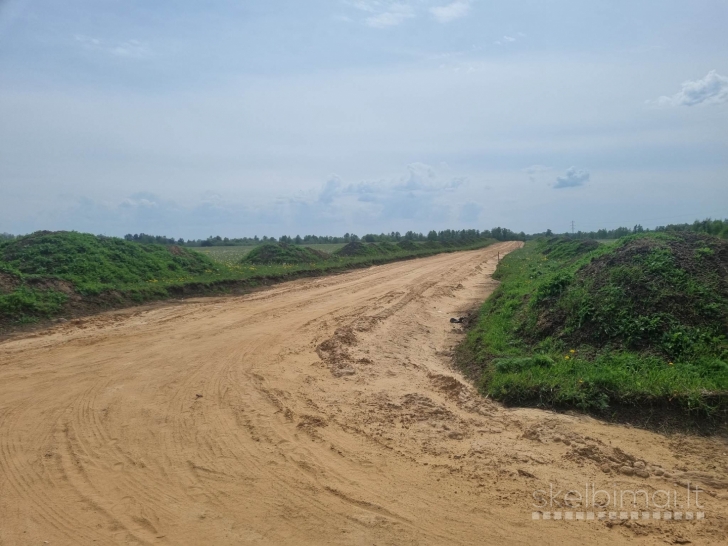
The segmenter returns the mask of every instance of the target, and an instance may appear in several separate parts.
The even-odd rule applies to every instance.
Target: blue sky
[[[71,229],[117,235],[140,231],[178,237],[354,233],[504,226],[518,231],[567,230],[572,219],[582,230],[640,223],[647,226],[728,215],[728,3],[724,1],[570,1],[364,0],[159,2],[100,0],[0,0],[0,232],[24,233],[40,229]]]

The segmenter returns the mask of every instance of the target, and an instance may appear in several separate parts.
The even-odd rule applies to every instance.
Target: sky
[[[175,0],[0,0],[0,232],[19,233],[65,229],[112,235],[141,232],[187,238],[357,233],[503,227],[526,232],[585,230],[641,224],[646,227],[728,215],[728,2],[721,0],[591,0],[513,0],[497,2],[481,0]]]

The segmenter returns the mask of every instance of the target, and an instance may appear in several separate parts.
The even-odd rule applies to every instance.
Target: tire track
[[[600,452],[576,447],[586,437],[617,442],[626,453],[643,445],[666,466],[679,464],[669,443],[641,431],[591,424],[534,410],[508,410],[483,400],[450,369],[446,355],[462,334],[447,320],[480,302],[495,285],[490,279],[497,257],[517,248],[519,243],[502,243],[489,248],[384,265],[328,277],[297,280],[248,295],[192,300],[119,312],[53,328],[44,334],[0,342],[0,544],[241,544],[417,544],[530,543],[543,536],[544,526],[529,526],[529,489],[546,469],[553,480],[593,479],[598,463],[579,455]],[[625,537],[646,542],[676,538],[665,525],[637,537],[628,528],[550,526],[548,535],[561,542],[624,543]],[[699,539],[720,543],[720,527],[704,525]],[[728,511],[716,497],[712,513],[717,523]],[[573,439],[571,445],[549,442],[556,434]],[[347,374],[331,374],[339,364],[347,366]]]

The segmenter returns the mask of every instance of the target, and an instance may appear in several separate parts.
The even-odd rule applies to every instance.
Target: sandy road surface
[[[449,350],[463,335],[447,319],[481,301],[492,289],[496,254],[514,249],[519,243],[503,243],[490,248],[395,263],[327,278],[296,281],[247,296],[193,300],[94,317],[0,343],[0,545],[153,544],[624,544],[627,538],[643,543],[726,543],[728,448],[720,439],[670,438],[626,427],[606,425],[588,418],[530,410],[509,410],[481,398],[450,366]],[[586,482],[602,487],[684,490],[682,481],[703,483],[704,522],[603,522],[531,521],[534,489],[583,489]],[[649,479],[618,472],[622,466],[651,473]]]

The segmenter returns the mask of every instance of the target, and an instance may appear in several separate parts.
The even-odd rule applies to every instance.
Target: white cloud
[[[423,221],[449,217],[448,205],[443,202],[446,195],[453,196],[468,180],[463,177],[456,177],[446,182],[430,165],[418,162],[407,164],[407,173],[397,178],[382,179],[377,181],[363,181],[344,185],[339,177],[334,175],[326,182],[318,196],[317,202],[310,202],[304,197],[297,201],[299,207],[304,205],[315,218],[327,211],[346,210],[361,217],[366,217],[368,222],[379,221],[383,219],[418,219]]]
[[[74,34],[74,38],[76,41],[88,46],[98,46],[102,43],[99,39],[78,34]]]
[[[366,18],[365,22],[369,26],[376,28],[384,28],[398,26],[406,20],[415,17],[414,10],[409,6],[402,4],[395,4],[390,6],[389,10]]]
[[[119,57],[130,58],[145,58],[149,56],[151,52],[148,45],[134,39],[118,43],[109,43],[97,38],[83,35],[75,34],[73,38],[87,49],[101,52]]]
[[[353,7],[368,14],[363,21],[366,25],[376,28],[385,28],[397,26],[407,20],[415,17],[415,10],[409,3],[400,1],[382,0],[354,0],[347,3]]]
[[[700,104],[716,104],[728,102],[728,77],[719,75],[716,70],[712,70],[702,79],[694,81],[685,81],[682,85],[681,91],[671,96],[662,96],[655,100],[646,102],[659,106],[694,106]]]
[[[495,46],[496,45],[501,45],[515,42],[519,39],[518,38],[508,35],[504,35],[501,39],[494,41]],[[527,36],[523,33],[518,31],[517,36],[521,38]]]
[[[143,58],[148,56],[150,52],[147,46],[136,40],[129,40],[131,41],[124,42],[111,48],[109,52],[117,56],[131,58]]]
[[[458,188],[467,184],[469,180],[465,177],[455,177],[448,183],[443,187],[447,191],[454,191]]]
[[[342,181],[338,175],[332,174],[325,184],[319,196],[318,200],[323,203],[330,204],[334,199],[337,196],[341,193]]]
[[[470,0],[458,0],[447,5],[433,7],[429,10],[435,20],[441,23],[445,23],[466,16],[470,9]]]
[[[572,166],[566,170],[564,176],[557,177],[557,182],[554,187],[556,189],[581,186],[585,184],[590,178],[590,172],[583,170],[579,170]]]
[[[412,190],[426,190],[432,187],[432,182],[436,177],[434,169],[430,166],[423,163],[416,162],[408,165],[407,168],[409,172],[408,176],[402,180],[402,184],[398,187],[401,189]]]
[[[539,175],[545,172],[552,170],[552,167],[545,166],[537,164],[531,166],[522,170],[529,175],[529,179],[534,183]]]

